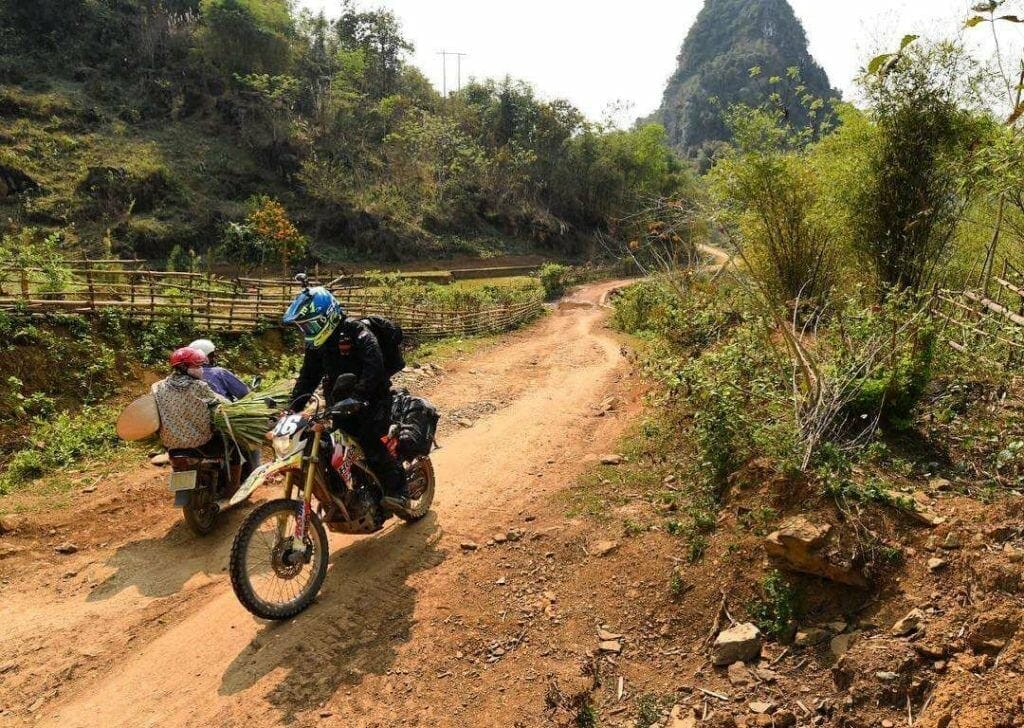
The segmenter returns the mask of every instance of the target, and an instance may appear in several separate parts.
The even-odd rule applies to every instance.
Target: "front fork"
[[[319,454],[322,438],[321,430],[317,429],[314,434],[311,452],[309,456],[302,459],[305,464],[305,481],[303,490],[302,509],[297,519],[294,534],[294,541],[303,545],[301,551],[306,552],[305,541],[311,509],[311,501],[316,472],[316,465],[319,461]],[[286,474],[285,497],[290,500],[294,494],[295,478],[295,473],[290,471]],[[286,515],[278,518],[278,539],[285,539],[285,531]]]

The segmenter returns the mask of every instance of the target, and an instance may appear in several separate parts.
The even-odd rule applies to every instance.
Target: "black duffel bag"
[[[399,390],[393,394],[392,423],[398,426],[399,456],[404,460],[411,460],[417,457],[428,456],[433,447],[438,423],[440,416],[436,408],[427,400],[410,395],[407,390]]]

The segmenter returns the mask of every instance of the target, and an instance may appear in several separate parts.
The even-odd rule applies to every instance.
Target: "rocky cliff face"
[[[809,54],[805,30],[786,0],[707,0],[688,34],[678,57],[678,68],[669,80],[661,106],[652,118],[665,126],[673,146],[689,156],[700,156],[730,136],[722,117],[722,110],[736,103],[761,104],[773,91],[781,92],[791,120],[797,123],[807,122],[807,116],[799,97],[809,95],[820,98],[837,97],[824,71]],[[798,69],[800,82],[790,81],[787,71],[792,68]],[[773,77],[783,81],[772,84]]]

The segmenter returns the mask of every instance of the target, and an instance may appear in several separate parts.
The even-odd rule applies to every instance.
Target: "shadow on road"
[[[365,674],[383,674],[395,661],[397,646],[410,638],[417,592],[406,582],[415,573],[438,566],[446,556],[436,548],[439,531],[435,512],[418,523],[398,526],[375,538],[365,538],[334,554],[332,567],[319,600],[307,611],[292,621],[265,626],[224,672],[219,694],[233,695],[246,690],[274,671],[287,671],[263,698],[282,712],[282,722],[292,722],[298,712],[320,705],[342,686],[359,684]]]
[[[119,548],[104,564],[116,570],[90,592],[87,601],[93,602],[108,599],[133,586],[143,595],[150,597],[167,597],[179,592],[190,579],[200,573],[216,575],[226,572],[232,540],[249,508],[236,508],[221,516],[213,533],[204,537],[195,536],[181,520],[160,537],[131,542]]]

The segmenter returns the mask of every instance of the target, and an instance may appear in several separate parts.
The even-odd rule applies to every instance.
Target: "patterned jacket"
[[[152,386],[152,391],[155,397],[160,420],[160,437],[163,444],[168,450],[197,448],[212,440],[213,432],[210,406],[228,401],[214,393],[207,383],[184,374],[176,373]]]

